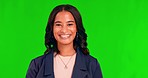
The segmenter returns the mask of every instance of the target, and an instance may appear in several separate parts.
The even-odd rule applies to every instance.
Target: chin
[[[60,41],[59,44],[64,45],[68,45],[73,44],[73,41]]]

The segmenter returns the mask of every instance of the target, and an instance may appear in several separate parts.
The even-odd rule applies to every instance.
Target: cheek
[[[57,33],[59,30],[59,28],[55,27],[53,27],[53,33]]]
[[[72,32],[74,38],[76,35],[77,29],[75,28],[71,28],[71,32]]]
[[[71,31],[75,33],[76,31],[77,33],[77,29],[76,26],[74,26],[70,28]]]
[[[75,34],[77,31],[76,27],[72,29]]]
[[[55,38],[56,38],[58,31],[58,29],[54,27],[53,30],[53,34]]]

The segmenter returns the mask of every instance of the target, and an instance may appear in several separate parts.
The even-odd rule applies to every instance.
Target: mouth
[[[63,34],[59,35],[61,37],[59,38],[66,39],[68,38],[72,35],[69,34]]]

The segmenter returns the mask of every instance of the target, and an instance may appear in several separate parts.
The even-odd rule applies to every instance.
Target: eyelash
[[[68,26],[72,26],[74,24],[68,24]]]
[[[61,26],[61,24],[57,24],[54,26]],[[66,26],[72,26],[74,24],[69,24]]]
[[[61,26],[61,24],[56,24],[56,26]]]

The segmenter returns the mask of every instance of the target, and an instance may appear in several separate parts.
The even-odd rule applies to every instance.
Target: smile
[[[58,35],[61,37],[59,38],[66,39],[70,37],[70,34],[65,34],[63,35]]]

